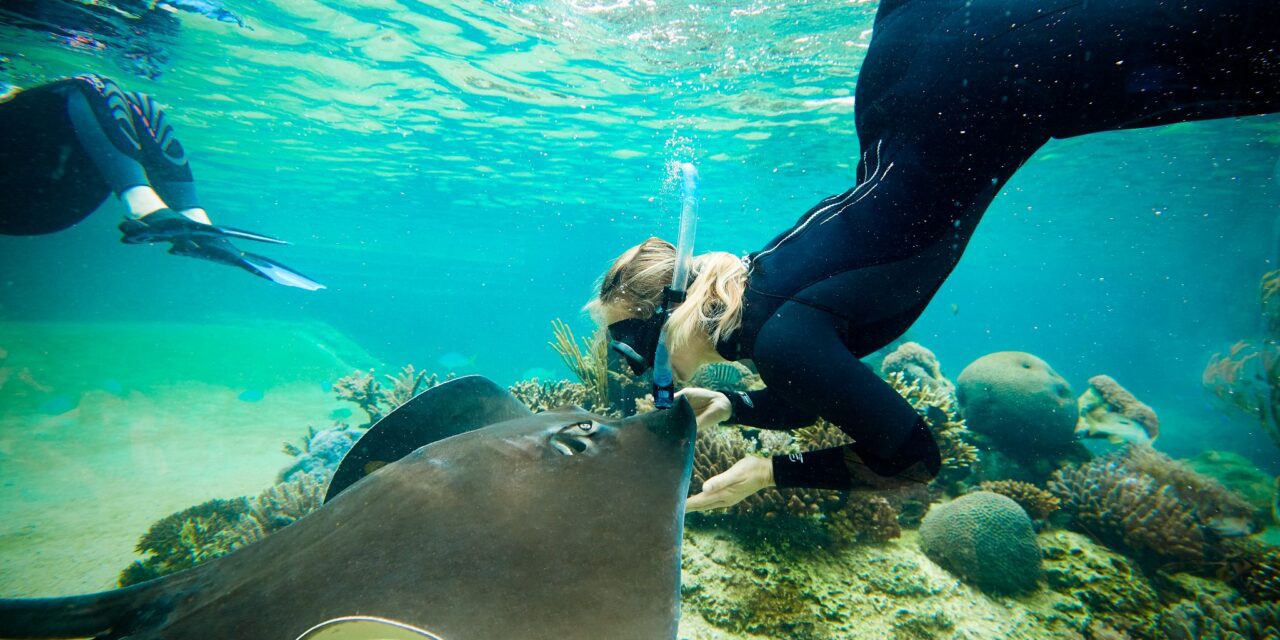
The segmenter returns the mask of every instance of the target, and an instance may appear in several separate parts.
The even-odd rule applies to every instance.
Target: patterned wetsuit
[[[862,151],[855,188],[823,200],[751,258],[742,330],[718,350],[728,358],[753,358],[769,389],[732,398],[735,422],[769,428],[794,428],[824,416],[858,441],[851,446],[774,460],[778,485],[847,488],[856,484],[861,462],[880,475],[895,475],[917,464],[936,474],[939,453],[912,407],[857,359],[883,347],[909,329],[955,266],[987,206],[1014,172],[1049,138],[1178,122],[1280,111],[1280,8],[1274,2],[1238,0],[884,0],[878,10],[873,38],[858,81],[856,119]]]
[[[148,95],[125,91],[109,79],[92,74],[50,83],[20,92],[0,106],[0,234],[27,235],[50,233],[70,227],[92,213],[113,192],[118,194],[134,186],[151,185],[168,206],[178,211],[198,207],[192,175],[183,147],[174,134],[163,109]]]

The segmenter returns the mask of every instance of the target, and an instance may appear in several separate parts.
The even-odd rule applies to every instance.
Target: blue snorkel
[[[681,180],[681,213],[674,271],[671,285],[664,289],[662,307],[668,313],[684,301],[697,223],[698,211],[699,176],[695,166],[688,162],[678,165],[677,173]],[[660,409],[670,408],[674,403],[675,386],[674,375],[670,362],[670,355],[666,346],[667,328],[663,324],[654,357],[654,365],[652,377],[652,392],[655,408]]]

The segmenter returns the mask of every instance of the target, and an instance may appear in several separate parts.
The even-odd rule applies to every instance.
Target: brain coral
[[[958,379],[958,397],[967,426],[973,431],[987,436],[993,446],[1012,454],[1030,457],[1042,452],[1061,450],[1074,441],[1078,412],[1076,401],[1067,382],[1044,361],[1031,354],[1020,352],[997,352],[979,358],[963,370]]]
[[[1031,520],[1020,506],[1010,498],[995,493],[979,491],[965,495],[951,502],[934,506],[925,517],[919,530],[921,547],[928,557],[946,569],[983,589],[1008,593],[1027,591],[1035,588],[1041,573],[1041,555]]]

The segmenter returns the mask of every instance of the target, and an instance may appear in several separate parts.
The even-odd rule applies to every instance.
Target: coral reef
[[[748,439],[740,429],[722,427],[701,432],[695,442],[693,478],[690,487],[692,492],[697,493],[706,480],[726,470],[736,462],[747,455],[770,456],[784,452],[763,447],[759,440]],[[727,512],[734,515],[774,519],[784,515],[811,516],[837,508],[843,503],[843,493],[814,489],[780,489],[770,488],[758,492],[729,508]]]
[[[1134,636],[1142,640],[1241,640],[1270,639],[1280,637],[1280,603],[1272,602],[1248,605],[1235,598],[1200,595],[1194,601],[1190,600],[1173,605],[1160,612],[1148,625],[1131,630]]]
[[[1003,495],[1011,499],[1024,509],[1029,516],[1035,520],[1044,520],[1060,508],[1060,500],[1051,493],[1032,484],[1025,482],[1010,480],[981,482],[976,490],[985,491]]]
[[[1259,286],[1260,309],[1265,331],[1261,337],[1238,341],[1225,353],[1214,353],[1203,372],[1202,381],[1204,386],[1227,407],[1242,411],[1256,420],[1276,445],[1280,445],[1280,270],[1274,270],[1262,275]]]
[[[1126,557],[1095,545],[1082,535],[1066,531],[1052,531],[1039,536],[1046,582],[1050,590],[1079,602],[1093,618],[1104,617],[1118,626],[1125,621],[1143,618],[1157,611],[1161,605],[1159,593],[1141,568]]]
[[[1170,487],[1180,501],[1191,506],[1198,522],[1225,537],[1247,535],[1259,528],[1259,523],[1254,521],[1255,507],[1214,479],[1195,472],[1191,467],[1176,461],[1148,446],[1142,445],[1130,445],[1125,452],[1122,459],[1125,467],[1133,472],[1144,474],[1156,480],[1159,484]]]
[[[356,371],[336,381],[332,388],[339,399],[349,401],[360,407],[370,417],[367,422],[359,426],[365,428],[371,426],[383,417],[422,391],[455,377],[451,372],[442,379],[435,374],[428,375],[423,371],[417,370],[410,364],[405,366],[395,375],[388,374],[384,376],[391,384],[390,388],[384,387],[378,380],[374,371]]]
[[[610,378],[608,366],[608,342],[605,328],[601,328],[589,339],[578,340],[567,323],[557,319],[553,321],[553,330],[554,340],[548,343],[561,358],[564,363],[586,388],[588,392],[588,397],[594,406],[604,407],[609,405],[610,393]]]
[[[1231,451],[1204,451],[1191,459],[1179,461],[1195,472],[1218,481],[1253,507],[1255,521],[1262,523],[1274,521],[1272,512],[1276,499],[1275,478],[1263,472],[1249,459]]]
[[[296,476],[320,473],[333,473],[345,455],[366,430],[341,424],[328,429],[318,430],[309,426],[307,435],[302,439],[302,446],[286,442],[283,449],[286,454],[294,456],[294,461],[281,470],[277,478],[279,482],[287,482],[293,480]]]
[[[1154,563],[1177,562],[1202,562],[1206,556],[1206,538],[1191,506],[1181,501],[1170,486],[1162,485],[1149,475],[1126,468],[1124,457],[1113,455],[1083,465],[1063,468],[1054,474],[1049,483],[1049,489],[1063,502],[1063,510],[1070,516],[1072,523],[1109,546],[1135,554],[1141,560]]]
[[[517,382],[509,388],[510,393],[536,413],[569,405],[579,406],[589,411],[599,412],[601,408],[595,405],[596,398],[585,385],[564,380],[553,382],[542,382],[535,379]]]
[[[958,399],[968,428],[987,437],[991,446],[1014,456],[1025,458],[1063,451],[1075,441],[1075,428],[1078,418],[1077,404],[1069,386],[1046,362],[1031,354],[1020,352],[997,352],[979,358],[964,369],[958,379]]]
[[[943,375],[940,364],[933,352],[916,342],[907,342],[900,345],[892,352],[886,355],[881,364],[882,374],[886,379],[900,373],[902,383],[909,384],[918,382],[929,391],[955,397],[955,388],[953,383]]]
[[[829,529],[839,540],[855,542],[884,542],[899,537],[902,532],[896,507],[884,496],[851,496],[845,509],[827,515]]]
[[[980,587],[998,593],[1015,593],[1035,589],[1041,573],[1041,555],[1030,518],[1016,502],[1002,495],[988,492],[977,492],[931,507],[920,526],[920,544],[925,554],[941,566]]]
[[[1090,388],[1077,399],[1079,418],[1076,427],[1077,434],[1086,437],[1108,437],[1113,442],[1126,442],[1149,444],[1159,435],[1159,420],[1154,410],[1139,400],[1109,376],[1099,375],[1089,379]]]
[[[119,576],[119,586],[125,587],[189,568],[230,551],[227,539],[221,534],[234,525],[249,509],[249,501],[244,497],[229,500],[215,499],[167,516],[154,523],[138,541],[135,551],[148,556],[129,565]]]
[[[942,385],[929,386],[921,380],[909,381],[904,372],[896,371],[889,374],[887,380],[894,389],[907,400],[926,421],[938,443],[944,469],[966,472],[979,462],[978,449],[969,442],[970,434],[965,420],[961,418],[953,395]]]
[[[254,498],[248,500],[248,508],[222,535],[228,552],[256,541],[289,525],[322,506],[330,474],[301,474],[291,481],[282,483],[269,488]]]

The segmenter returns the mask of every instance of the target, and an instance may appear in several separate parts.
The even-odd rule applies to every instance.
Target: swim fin
[[[269,258],[240,250],[223,237],[214,237],[198,238],[185,237],[174,239],[169,254],[198,258],[241,268],[253,274],[281,285],[313,291],[326,288],[325,286]]]
[[[118,227],[122,233],[121,242],[128,244],[171,242],[183,238],[203,238],[226,237],[275,244],[289,244],[285,241],[269,236],[230,227],[206,224],[198,222],[170,209],[164,208],[137,219],[128,218],[121,222]]]

